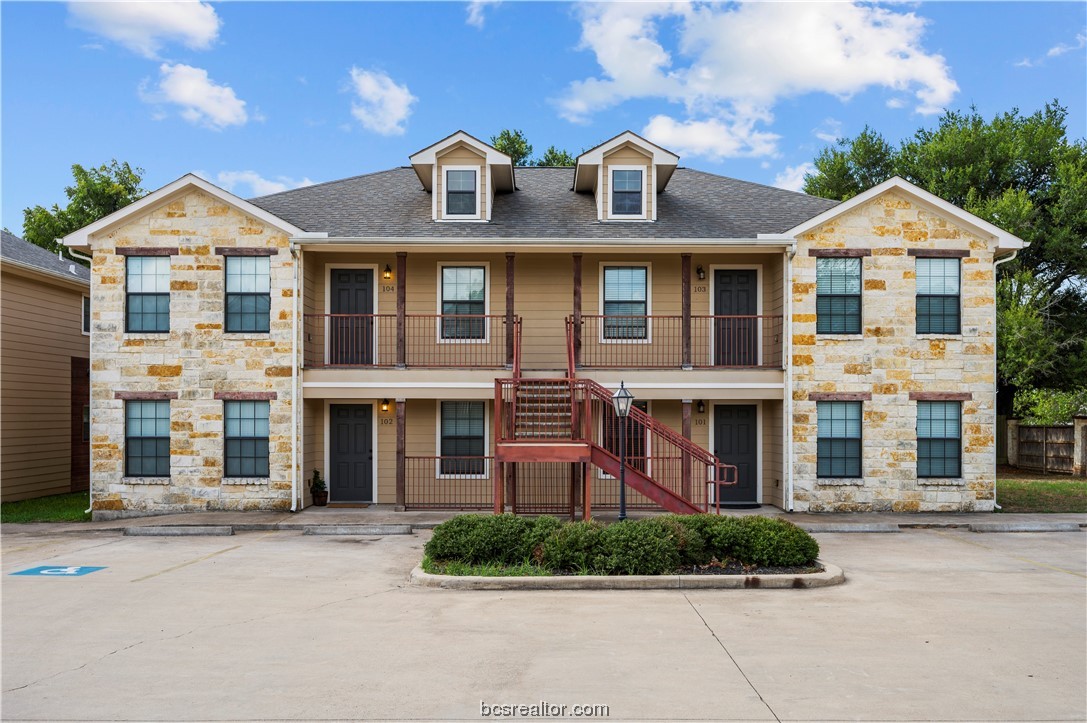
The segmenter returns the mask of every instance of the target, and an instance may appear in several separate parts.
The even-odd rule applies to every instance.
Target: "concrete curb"
[[[797,525],[809,533],[901,533],[901,527],[894,523],[806,523]]]
[[[544,576],[514,577],[450,576],[429,574],[417,567],[412,570],[408,580],[413,586],[454,590],[632,590],[693,589],[799,589],[834,586],[845,582],[845,575],[840,567],[819,561],[825,569],[821,573],[766,575],[673,575],[651,576]]]
[[[124,536],[234,536],[234,529],[230,526],[204,526],[192,525],[188,526],[176,525],[169,526],[151,526],[129,527],[124,529]]]
[[[413,534],[412,524],[358,524],[356,525],[307,525],[302,528],[302,535],[408,535]]]
[[[1007,523],[993,522],[991,523],[973,523],[969,525],[970,532],[979,533],[1030,533],[1053,532],[1078,532],[1081,528],[1080,524],[1068,522],[1025,522]]]

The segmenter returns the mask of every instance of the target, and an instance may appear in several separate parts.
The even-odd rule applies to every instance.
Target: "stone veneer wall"
[[[92,472],[92,506],[96,518],[178,511],[237,509],[285,510],[291,506],[290,466],[292,397],[292,325],[293,263],[287,235],[196,189],[92,241]],[[270,479],[223,480],[223,402],[214,395],[225,392],[275,393],[270,403]],[[223,256],[217,255],[215,247],[261,247],[279,250],[270,260],[271,288],[270,334],[224,334],[225,273]],[[117,392],[165,392],[178,394],[171,402],[171,478],[125,479],[124,474],[125,401],[117,398]],[[125,257],[115,252],[119,247],[179,248],[171,258],[170,332],[166,334],[125,333]]]
[[[995,474],[994,246],[899,193],[889,192],[801,237],[793,264],[793,418],[795,510],[800,511],[984,511],[993,509]],[[816,258],[809,255],[809,248],[871,248],[871,256],[862,258],[862,335],[816,335]],[[959,249],[971,251],[961,264],[962,335],[918,335],[915,331],[915,260],[906,249]],[[962,479],[917,479],[916,402],[909,399],[909,392],[970,392],[973,399],[962,402]],[[817,479],[817,409],[809,394],[817,392],[870,392],[872,401],[863,401],[862,479]]]

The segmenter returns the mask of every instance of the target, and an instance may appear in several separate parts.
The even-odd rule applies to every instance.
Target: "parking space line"
[[[932,532],[941,536],[967,544],[993,551],[1016,560],[1025,562],[1055,571],[1060,572],[1087,579],[1087,575],[1079,572],[1047,564],[1033,559],[1015,555],[1011,555],[1002,551],[984,544],[970,540],[964,539],[960,537],[934,529]],[[1013,533],[1004,533],[1007,534],[1015,534]]]
[[[189,566],[233,550],[240,548],[243,545],[235,545],[180,564],[159,571],[133,580],[130,582],[139,582],[173,571]]]

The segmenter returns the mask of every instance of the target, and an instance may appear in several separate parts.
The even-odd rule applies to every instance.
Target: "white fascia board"
[[[307,232],[237,196],[195,175],[190,173],[111,214],[62,238],[64,245],[71,247],[88,247],[91,236],[121,224],[127,219],[161,205],[191,188],[196,188],[232,206],[241,212],[278,229],[292,236],[304,237]]]
[[[628,142],[650,153],[653,163],[657,165],[678,165],[679,156],[645,139],[630,131],[624,132],[585,152],[578,156],[576,160],[576,165],[584,164],[589,165],[601,163],[605,154],[617,147]]]
[[[1024,240],[928,192],[898,176],[894,176],[886,181],[774,237],[786,236],[794,238],[808,232],[829,221],[856,208],[889,191],[896,190],[929,207],[937,213],[955,220],[981,235],[990,237],[997,240],[999,248],[1003,250],[1021,249],[1028,245]]]

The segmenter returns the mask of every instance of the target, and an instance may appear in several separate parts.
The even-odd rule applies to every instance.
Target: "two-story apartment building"
[[[92,503],[99,516],[210,509],[298,509],[310,503],[306,481],[315,468],[328,481],[331,504],[388,503],[406,509],[486,509],[583,514],[617,505],[620,435],[625,442],[630,506],[691,512],[713,502],[804,510],[989,510],[994,506],[995,264],[1023,246],[1021,240],[897,178],[842,204],[683,168],[676,155],[628,131],[582,154],[573,168],[514,167],[508,156],[460,131],[410,156],[408,166],[247,200],[188,175],[64,240],[92,255]],[[637,399],[624,430],[611,409],[610,396],[622,381]]]

